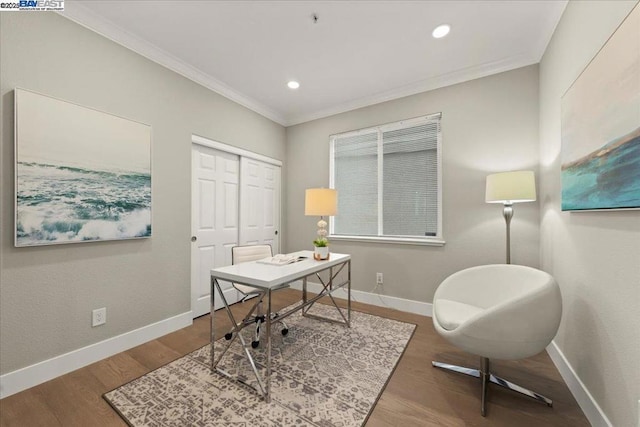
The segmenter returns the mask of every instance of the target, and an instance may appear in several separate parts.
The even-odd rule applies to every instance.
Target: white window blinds
[[[377,235],[378,225],[377,211],[378,207],[378,190],[377,186],[378,174],[378,133],[374,132],[342,138],[335,146],[334,188],[338,189],[338,211],[341,219],[334,221],[334,234],[369,235]]]
[[[332,136],[332,186],[338,190],[338,213],[332,221],[331,234],[337,236],[391,237],[421,239],[440,238],[441,231],[439,182],[440,172],[439,148],[441,139],[440,114]]]

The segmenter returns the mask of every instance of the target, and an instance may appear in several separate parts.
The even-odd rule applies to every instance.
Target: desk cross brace
[[[307,277],[303,278],[303,299],[304,305],[301,307],[303,316],[310,318],[327,321],[340,324],[344,324],[351,328],[350,319],[350,307],[347,310],[347,314],[346,318],[342,310],[337,304],[332,294],[334,290],[339,289],[350,283],[350,268],[348,269],[349,277],[343,282],[337,285],[334,285],[334,280],[347,264],[350,264],[350,261],[341,265],[334,275],[333,267],[330,267],[329,272],[329,279],[326,283],[318,273],[314,273],[322,285],[322,289],[317,296],[309,300],[307,297]],[[316,301],[325,296],[329,296],[333,305],[341,316],[343,321],[333,319],[308,313]],[[348,304],[350,305],[350,294],[348,300]],[[350,293],[350,285],[347,291]]]
[[[234,325],[232,332],[232,337],[217,359],[214,358],[214,333],[212,329],[210,354],[212,362],[212,368],[221,374],[230,379],[238,382],[253,389],[264,397],[268,395],[265,387],[260,378],[257,367],[254,360],[249,351],[249,347],[241,333],[242,329],[250,324],[246,319],[250,318],[264,298],[267,291],[262,292],[256,298],[256,302],[245,317],[242,322],[238,323],[229,307],[225,296],[216,278],[211,278],[223,301],[223,306],[226,310],[228,316]],[[233,343],[238,338],[240,339],[242,347],[246,354],[259,386],[260,390],[257,389],[243,380],[236,377],[217,367],[217,366]],[[266,313],[270,313],[270,297],[269,300],[269,311]],[[213,316],[213,306],[211,315]]]

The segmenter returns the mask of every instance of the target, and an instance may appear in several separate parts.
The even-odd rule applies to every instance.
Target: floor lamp
[[[533,171],[513,171],[488,175],[486,179],[486,197],[485,199],[487,203],[503,203],[504,206],[503,213],[506,223],[506,263],[511,265],[510,246],[510,223],[513,216],[513,203],[536,201],[535,175]]]

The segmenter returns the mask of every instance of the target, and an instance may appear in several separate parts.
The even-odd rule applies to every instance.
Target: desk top
[[[308,258],[301,261],[284,265],[272,265],[260,263],[253,261],[217,268],[211,270],[211,276],[215,278],[247,285],[262,289],[275,289],[284,287],[289,283],[293,281],[342,263],[351,259],[350,255],[346,254],[330,253],[330,260],[318,261],[314,260],[313,255],[313,251],[299,251],[289,254]]]

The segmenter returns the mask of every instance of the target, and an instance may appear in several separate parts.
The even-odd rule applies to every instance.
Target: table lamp
[[[305,215],[310,216],[321,216],[317,224],[318,228],[317,234],[318,236],[314,241],[315,250],[314,254],[314,258],[319,260],[328,259],[329,255],[327,233],[326,227],[328,223],[324,220],[324,216],[334,216],[337,212],[337,191],[333,189],[323,188],[313,188],[305,190]]]
[[[535,175],[533,171],[513,171],[488,175],[486,179],[486,195],[485,199],[487,203],[503,203],[504,206],[503,213],[506,223],[506,263],[511,265],[510,246],[510,223],[513,216],[513,203],[536,201]]]

